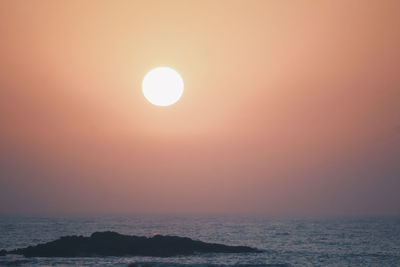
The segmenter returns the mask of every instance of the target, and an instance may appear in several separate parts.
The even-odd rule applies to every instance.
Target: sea
[[[0,215],[0,249],[11,249],[24,247],[54,240],[62,236],[73,235],[82,235],[87,236],[97,231],[115,231],[122,234],[138,235],[149,237],[158,234],[183,236],[202,241],[234,245],[244,245],[262,249],[263,253],[223,254],[199,254],[191,256],[181,256],[164,258],[154,257],[102,257],[80,258],[27,258],[17,255],[0,256],[0,266],[141,266],[145,267],[156,266],[188,266],[207,266],[214,267],[237,266],[384,266],[400,266],[400,216],[352,216],[330,217],[271,217],[260,215],[153,215],[131,214],[127,215],[21,216]]]

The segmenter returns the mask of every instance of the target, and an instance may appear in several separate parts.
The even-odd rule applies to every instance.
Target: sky
[[[22,1],[2,0],[0,8],[0,213],[254,213],[280,215],[400,214],[400,19],[400,2],[395,0],[375,1],[252,1]],[[185,83],[183,97],[170,107],[156,107],[145,100],[141,88],[142,79],[149,70],[159,66],[169,66],[180,73]]]

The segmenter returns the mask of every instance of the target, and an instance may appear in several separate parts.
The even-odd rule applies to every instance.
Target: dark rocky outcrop
[[[7,253],[7,251],[3,249],[4,250],[0,250],[0,256],[5,256]]]
[[[124,235],[114,232],[95,232],[90,237],[78,236],[66,236],[51,242],[5,252],[8,254],[19,254],[28,257],[83,257],[106,256],[147,256],[166,257],[178,255],[188,255],[196,253],[244,253],[259,252],[259,250],[250,247],[242,246],[230,246],[193,240],[185,237],[156,235],[150,238],[145,237]]]

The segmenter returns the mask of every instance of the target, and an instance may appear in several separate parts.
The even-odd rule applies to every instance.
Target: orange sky
[[[0,213],[149,212],[203,212],[287,214],[325,214],[400,213],[400,74],[400,5],[398,1],[70,1],[5,1],[0,1]],[[141,81],[146,72],[156,66],[168,66],[177,70],[185,81],[185,92],[178,103],[168,107],[156,107],[147,102],[141,93]]]

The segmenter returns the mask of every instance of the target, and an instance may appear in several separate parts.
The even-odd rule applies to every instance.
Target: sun
[[[171,68],[167,67],[158,67],[151,70],[144,76],[142,84],[142,90],[145,97],[149,102],[155,105],[160,106],[169,106],[177,102],[181,97],[183,93],[184,87],[183,79],[178,72]]]

